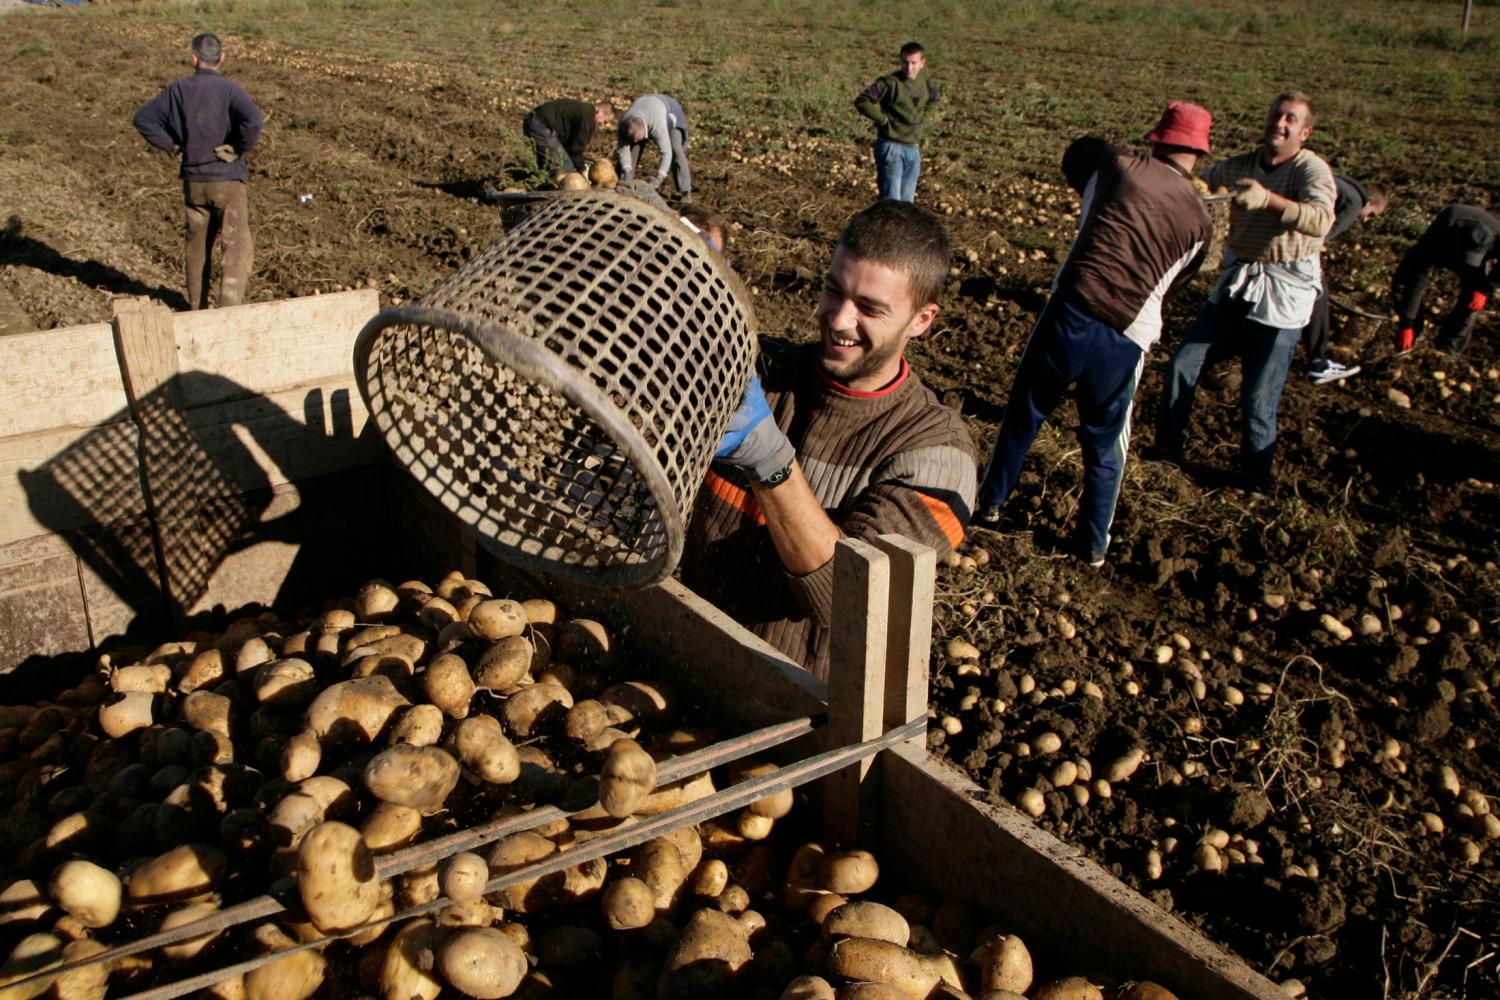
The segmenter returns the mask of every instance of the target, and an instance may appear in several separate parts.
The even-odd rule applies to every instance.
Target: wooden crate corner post
[[[880,549],[864,541],[848,538],[839,541],[834,558],[834,580],[830,627],[830,662],[828,680],[828,712],[825,736],[827,748],[863,742],[878,737],[885,729],[885,674],[887,659],[887,622],[892,560]],[[853,846],[864,841],[874,819],[875,783],[871,778],[872,761],[867,759],[828,776],[823,783],[825,837],[829,843]]]
[[[873,542],[890,559],[890,580],[887,610],[887,653],[884,685],[885,727],[887,730],[927,716],[932,634],[932,614],[935,595],[936,553],[933,548],[900,535],[886,533]],[[925,730],[907,741],[906,745],[918,749],[925,748]]]

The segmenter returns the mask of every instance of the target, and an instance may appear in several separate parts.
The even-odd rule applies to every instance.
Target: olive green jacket
[[[899,70],[880,77],[858,96],[854,102],[857,110],[876,124],[880,138],[911,145],[920,144],[925,135],[927,107],[939,100],[939,87],[924,68],[914,79],[907,80]]]

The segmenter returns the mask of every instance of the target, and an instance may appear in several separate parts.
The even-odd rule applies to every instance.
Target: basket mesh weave
[[[476,530],[482,544],[505,561],[603,586],[655,583],[668,575],[681,557],[685,520],[715,447],[750,375],[757,349],[754,318],[742,285],[702,241],[673,216],[625,194],[587,193],[552,200],[416,303],[382,311],[363,328],[355,348],[355,372],[372,418],[397,458],[443,504]]]

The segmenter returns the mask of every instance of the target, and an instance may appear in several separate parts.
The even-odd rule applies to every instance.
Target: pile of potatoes
[[[794,805],[791,790],[768,796],[731,815],[547,875],[526,878],[527,866],[716,790],[707,772],[658,788],[658,763],[713,742],[713,732],[680,727],[682,707],[668,686],[625,678],[615,636],[597,620],[569,618],[549,599],[497,599],[484,584],[452,573],[437,584],[372,582],[311,623],[288,623],[270,614],[139,653],[105,656],[98,672],[48,703],[0,708],[0,840],[12,877],[0,892],[0,997],[100,998],[206,973],[248,958],[318,942],[201,991],[224,1000],[299,1000],[321,993],[377,995],[387,1000],[465,996],[762,997],[1043,997],[1055,1000],[1103,996],[1080,979],[1031,988],[1030,957],[1015,936],[970,927],[967,909],[908,897],[889,907],[867,898],[879,872],[873,856],[809,845],[777,852],[769,838]],[[491,820],[521,815],[542,803],[562,803],[571,813],[464,853],[380,878],[381,856]],[[249,921],[143,953],[20,981],[35,973],[207,917],[270,888],[287,909],[275,919]],[[762,775],[775,765],[746,759],[724,769],[720,784]],[[519,881],[491,892],[487,883],[514,872]],[[1170,995],[1126,992],[1134,1000]]]

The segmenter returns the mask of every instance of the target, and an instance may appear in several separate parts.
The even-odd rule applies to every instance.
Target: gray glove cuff
[[[790,465],[795,456],[795,449],[789,440],[772,419],[767,419],[760,422],[747,436],[737,449],[723,461],[743,471],[752,483],[759,483]]]

